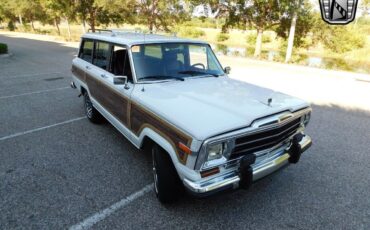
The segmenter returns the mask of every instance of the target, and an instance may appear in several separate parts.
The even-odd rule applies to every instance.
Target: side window
[[[218,62],[214,55],[211,55],[211,51],[207,52],[207,57],[209,65],[209,70],[216,71],[220,70],[218,69],[221,68],[219,65],[217,65]]]
[[[117,76],[127,76],[128,80],[132,82],[132,74],[129,56],[126,47],[117,46],[113,46],[112,48],[111,63],[108,71]]]
[[[95,51],[94,53],[93,64],[105,70],[107,69],[109,62],[110,46],[108,43],[102,42],[96,42]]]
[[[81,47],[79,57],[80,58],[88,62],[91,62],[92,58],[92,55],[94,46],[94,42],[89,40],[84,40]]]

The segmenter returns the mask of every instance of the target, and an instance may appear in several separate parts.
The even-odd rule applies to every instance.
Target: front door
[[[86,78],[87,84],[92,98],[96,101],[115,118],[128,128],[129,124],[129,117],[128,115],[130,98],[133,87],[132,80],[126,87],[123,85],[115,85],[113,80],[115,76],[126,76],[130,79],[131,70],[129,65],[125,67],[125,60],[127,56],[127,48],[115,46],[105,42],[96,41],[92,64],[91,68],[87,72],[88,76]]]

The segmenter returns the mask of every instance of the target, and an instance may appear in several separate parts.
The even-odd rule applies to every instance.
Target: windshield
[[[152,44],[136,45],[131,48],[136,74],[137,81],[163,80],[165,79],[182,80],[188,77],[210,77],[214,76],[216,77],[224,74],[224,73],[216,57],[210,47],[206,44],[178,43],[165,43],[161,44]]]

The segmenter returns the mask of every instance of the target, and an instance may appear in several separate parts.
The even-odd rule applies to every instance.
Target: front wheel
[[[156,195],[160,202],[165,203],[172,203],[176,201],[179,197],[182,191],[182,186],[176,170],[168,153],[163,150],[162,148],[155,144],[152,148],[153,173],[154,181],[154,187]]]
[[[103,120],[103,118],[101,114],[94,108],[89,96],[87,92],[85,92],[84,95],[84,101],[85,113],[87,117],[92,123],[96,123],[97,124],[102,122]]]

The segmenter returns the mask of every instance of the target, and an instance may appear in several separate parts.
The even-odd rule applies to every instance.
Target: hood
[[[201,78],[189,78],[184,81],[172,81],[159,83],[136,85],[132,95],[133,99],[152,111],[198,140],[204,140],[218,134],[249,126],[256,119],[284,111],[294,111],[309,106],[308,103],[300,99],[265,88],[225,77],[203,77]],[[269,97],[272,101],[268,104]]]

